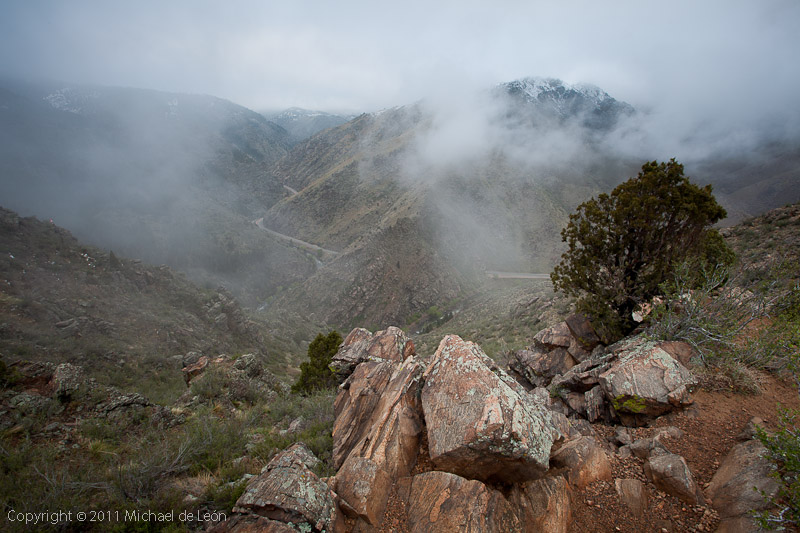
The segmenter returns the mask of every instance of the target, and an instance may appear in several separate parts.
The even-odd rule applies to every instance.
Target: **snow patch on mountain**
[[[46,101],[55,109],[76,114],[80,114],[84,112],[88,103],[92,100],[96,100],[99,96],[96,91],[84,92],[76,90],[70,87],[64,87],[42,98]]]

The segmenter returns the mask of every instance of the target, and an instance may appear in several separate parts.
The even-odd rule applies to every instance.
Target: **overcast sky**
[[[491,85],[531,75],[592,83],[639,108],[653,110],[673,120],[725,121],[725,128],[783,118],[794,124],[800,111],[800,1],[792,0],[566,1],[379,1],[157,0],[114,1],[106,0],[1,0],[0,5],[0,74],[209,94],[222,97],[256,110],[279,109],[291,106],[340,111],[371,111],[412,102],[431,94]]]

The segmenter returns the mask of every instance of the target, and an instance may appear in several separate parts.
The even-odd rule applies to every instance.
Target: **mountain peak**
[[[583,119],[585,125],[594,129],[607,129],[615,124],[620,116],[634,114],[634,108],[627,103],[618,101],[598,87],[587,83],[570,84],[556,78],[536,77],[527,77],[504,83],[497,86],[498,91],[525,105],[547,115],[553,116],[562,121],[575,118]]]
[[[501,84],[498,86],[511,94],[520,94],[530,101],[548,99],[565,99],[572,96],[578,95],[591,100],[598,104],[606,100],[614,100],[610,95],[598,87],[587,83],[570,84],[556,78],[537,77],[533,76]]]

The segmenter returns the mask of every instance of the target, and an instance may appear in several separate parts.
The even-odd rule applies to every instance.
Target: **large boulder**
[[[770,475],[775,469],[764,456],[766,449],[758,439],[736,444],[728,454],[713,477],[707,489],[707,495],[711,499],[713,507],[718,511],[723,524],[727,522],[749,524],[750,530],[757,530],[749,515],[750,511],[761,511],[770,508],[766,497],[776,497],[779,487],[777,483]],[[738,530],[728,526],[731,531]]]
[[[467,478],[485,481],[522,482],[541,477],[548,469],[551,447],[558,434],[551,421],[549,410],[494,364],[476,344],[464,341],[458,336],[448,335],[441,342],[425,374],[421,397],[426,424],[430,458],[437,469],[454,473]]]
[[[435,471],[417,475],[413,477],[408,505],[408,528],[411,533],[450,532],[493,532],[504,533],[512,531],[523,531],[520,521],[511,505],[499,491],[490,488],[478,481],[465,479],[451,473]]]
[[[304,444],[297,443],[274,457],[257,477],[252,478],[233,509],[234,513],[257,515],[279,522],[291,523],[300,528],[304,527],[310,531],[333,531],[339,517],[335,502],[335,496],[326,483],[320,480],[311,469],[317,464],[318,460]]]
[[[606,396],[625,425],[640,425],[650,418],[662,415],[676,407],[682,407],[692,403],[690,389],[696,385],[696,380],[687,369],[654,342],[636,337],[616,347],[614,351],[616,359],[608,369],[599,374],[599,382]]]
[[[367,361],[374,361],[387,360],[402,363],[408,356],[415,355],[415,348],[412,340],[400,329],[394,326],[390,326],[385,330],[379,331],[374,334],[363,328],[355,328],[347,336],[332,359],[331,367],[341,380],[347,378],[360,363]]]

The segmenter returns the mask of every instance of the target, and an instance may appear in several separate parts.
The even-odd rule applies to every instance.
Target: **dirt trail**
[[[655,426],[660,427],[672,425],[684,431],[683,437],[665,439],[664,443],[669,450],[685,458],[696,481],[704,489],[736,441],[737,436],[752,417],[757,416],[763,419],[768,429],[776,429],[779,420],[778,405],[792,409],[800,407],[797,391],[793,385],[766,374],[760,374],[762,393],[750,396],[726,392],[697,391],[693,394],[694,404],[684,411],[659,418]],[[643,517],[635,517],[617,495],[613,482],[600,481],[592,484],[584,490],[574,493],[572,503],[573,520],[569,532],[638,533],[642,531],[668,531],[673,533],[715,530],[719,522],[716,512],[684,504],[676,498],[662,493],[646,480],[642,469],[643,461],[634,457],[624,460],[613,454],[612,469],[614,478],[636,478],[646,483],[649,494],[649,506]],[[613,434],[613,427],[597,424],[593,426],[599,434],[609,437]],[[639,428],[634,431],[636,438],[648,436],[653,432],[653,428]]]

